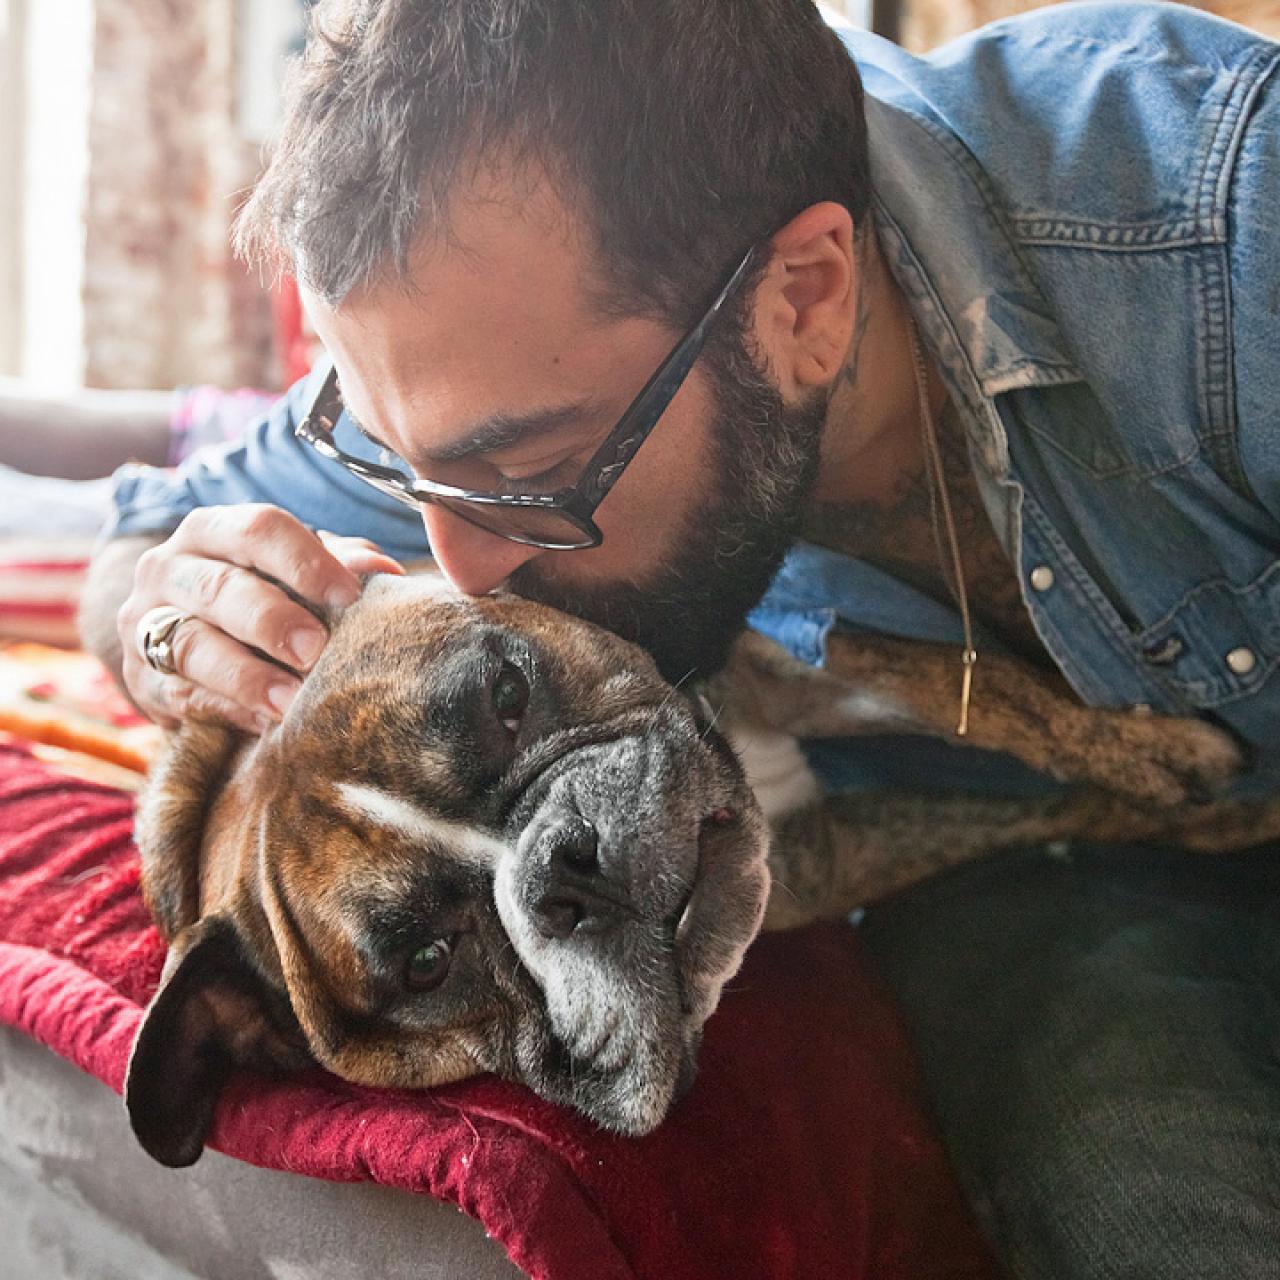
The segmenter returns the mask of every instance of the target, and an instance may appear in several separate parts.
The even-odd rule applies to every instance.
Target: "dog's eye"
[[[517,731],[528,705],[530,692],[528,683],[522,672],[513,664],[507,662],[502,665],[493,686],[491,695],[493,708],[505,728],[512,733]]]
[[[405,981],[409,988],[417,992],[433,991],[441,985],[448,973],[452,957],[452,948],[448,940],[439,939],[419,949],[410,956],[406,966]]]

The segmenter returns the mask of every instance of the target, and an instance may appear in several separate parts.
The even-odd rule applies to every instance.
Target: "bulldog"
[[[147,904],[171,947],[161,985],[144,1018],[127,1070],[126,1105],[140,1143],[163,1164],[183,1166],[199,1158],[221,1086],[236,1067],[285,1071],[317,1063],[353,1083],[421,1088],[493,1071],[627,1135],[651,1131],[692,1081],[702,1029],[763,920],[779,928],[846,913],[957,862],[1001,848],[1076,835],[1118,839],[1172,832],[1215,849],[1266,837],[1257,810],[1205,801],[1241,764],[1232,741],[1203,723],[1085,709],[1013,659],[985,658],[974,696],[974,744],[1007,751],[1077,787],[1034,801],[895,794],[824,797],[796,739],[870,732],[950,733],[956,655],[942,647],[836,636],[824,671],[804,667],[758,636],[744,632],[726,669],[700,692],[672,688],[640,649],[589,624],[515,597],[461,598],[435,576],[372,578],[358,603],[330,622],[332,638],[280,726],[258,740],[213,723],[189,722],[174,735],[138,809],[137,832]]]
[[[177,731],[140,804],[136,827],[146,902],[171,947],[163,979],[136,1039],[126,1079],[127,1110],[142,1145],[165,1165],[182,1166],[198,1158],[220,1087],[235,1065],[284,1070],[316,1062],[349,1081],[379,1086],[431,1086],[493,1071],[626,1134],[650,1130],[691,1080],[702,1027],[760,924],[768,889],[766,824],[739,763],[699,703],[676,694],[643,652],[600,629],[515,598],[463,599],[433,576],[371,579],[360,601],[331,623],[331,639],[282,723],[260,740],[197,721]]]

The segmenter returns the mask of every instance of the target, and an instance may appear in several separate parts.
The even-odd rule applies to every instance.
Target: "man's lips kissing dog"
[[[279,729],[254,743],[221,726],[191,723],[178,732],[139,809],[138,834],[148,904],[172,946],[165,976],[134,1047],[125,1094],[134,1128],[147,1150],[166,1164],[188,1164],[199,1156],[218,1092],[234,1066],[287,1069],[315,1062],[356,1083],[416,1088],[494,1071],[627,1134],[653,1129],[691,1078],[702,1027],[761,922],[768,890],[766,825],[735,756],[693,704],[672,690],[640,650],[587,624],[513,597],[464,600],[428,578],[378,578],[333,628],[332,640]]]

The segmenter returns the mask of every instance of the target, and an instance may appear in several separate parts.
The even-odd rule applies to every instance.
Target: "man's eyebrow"
[[[515,444],[537,439],[565,429],[598,422],[603,414],[602,406],[592,399],[575,403],[518,414],[495,414],[469,426],[465,434],[457,440],[432,450],[423,450],[408,462],[448,463],[497,451]],[[348,407],[347,412],[354,426],[368,439],[380,448],[389,448],[364,427]]]
[[[433,450],[424,451],[423,458],[428,461],[446,463],[486,454],[553,434],[562,430],[598,421],[602,411],[598,403],[589,400],[566,405],[518,414],[496,414],[470,426],[465,435],[456,441]]]

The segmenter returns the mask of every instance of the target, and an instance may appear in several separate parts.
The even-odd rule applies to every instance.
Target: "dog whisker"
[[[675,681],[665,694],[661,702],[654,711],[655,721],[671,703],[683,685],[697,674],[697,668],[690,668],[679,680]]]
[[[700,731],[699,735],[700,739],[705,740],[712,730],[714,730],[725,708],[725,704],[721,703],[718,707],[715,708],[711,718],[705,727]]]
[[[799,895],[776,874],[776,871],[771,878],[771,888],[775,890],[779,890],[785,893],[795,902],[800,902]]]

